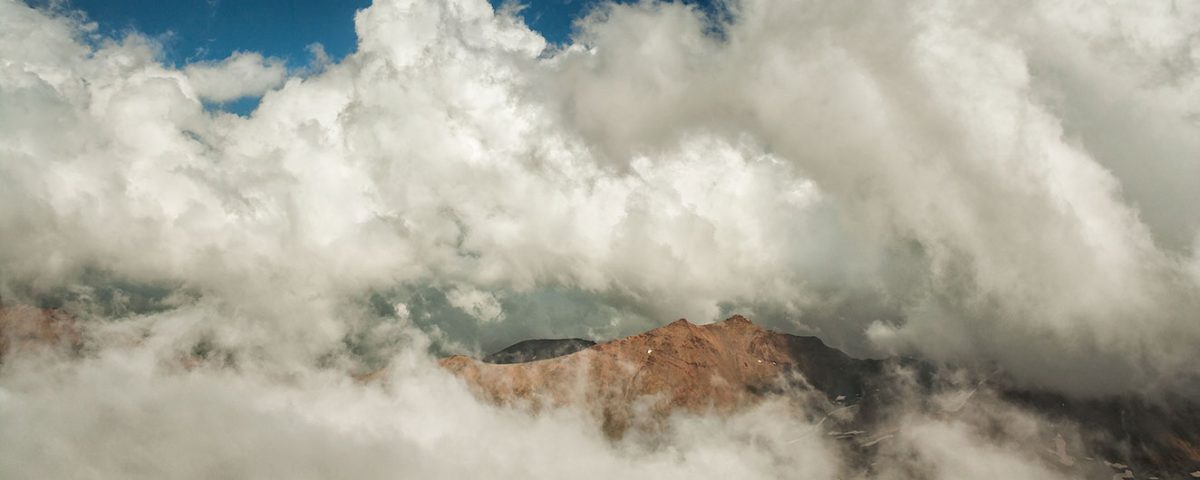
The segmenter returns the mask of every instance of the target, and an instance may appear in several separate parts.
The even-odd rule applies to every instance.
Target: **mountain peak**
[[[635,423],[634,398],[652,399],[651,417],[662,419],[675,409],[699,413],[707,411],[728,412],[758,401],[766,392],[779,391],[795,378],[808,377],[797,386],[818,390],[827,397],[860,398],[865,374],[877,369],[877,361],[851,359],[837,351],[796,337],[760,328],[742,315],[737,315],[717,323],[700,326],[683,319],[637,335],[595,345],[576,352],[534,362],[494,365],[462,357],[444,359],[441,366],[461,377],[480,395],[502,404],[522,404],[535,406],[582,405],[601,419],[606,432],[617,437]],[[826,381],[831,374],[808,370],[832,368],[843,381]]]
[[[496,404],[538,409],[565,406],[578,407],[595,417],[604,433],[615,439],[631,429],[655,431],[675,411],[695,414],[729,414],[767,399],[788,396],[800,399],[815,416],[827,418],[819,423],[838,435],[857,449],[870,452],[883,439],[889,438],[888,410],[903,394],[930,395],[937,390],[930,378],[911,385],[911,379],[893,377],[889,372],[904,368],[933,369],[904,359],[874,360],[853,358],[813,337],[789,335],[762,328],[740,314],[718,322],[699,326],[683,319],[640,334],[590,346],[570,353],[548,351],[545,346],[559,348],[564,340],[517,344],[533,347],[527,353],[538,361],[497,365],[462,356],[443,358],[441,366],[462,379],[475,394]],[[1200,464],[1200,440],[1197,433],[1179,425],[1194,425],[1200,417],[1200,409],[1189,403],[1167,409],[1123,397],[1083,402],[1043,392],[1024,391],[999,383],[990,386],[1001,396],[1042,414],[1095,428],[1101,433],[1085,449],[1103,452],[1120,451],[1102,439],[1127,438],[1142,450],[1131,451],[1131,461],[1156,470],[1190,468]]]
[[[721,323],[736,324],[740,324],[755,325],[752,321],[745,317],[739,314],[736,314],[722,321]]]

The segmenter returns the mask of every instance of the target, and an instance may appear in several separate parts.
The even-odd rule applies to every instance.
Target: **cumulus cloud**
[[[482,464],[522,473],[523,443],[599,452],[579,461],[616,476],[645,461],[664,470],[696,468],[664,452],[642,455],[606,445],[575,421],[524,418],[474,405],[424,358],[428,344],[403,339],[426,334],[438,349],[480,351],[532,336],[616,337],[683,316],[702,323],[734,310],[781,329],[812,333],[859,354],[909,352],[955,363],[998,365],[1022,382],[1082,394],[1195,388],[1200,302],[1200,219],[1195,212],[1200,171],[1199,7],[1163,1],[1066,6],[1049,2],[963,3],[729,1],[723,21],[679,4],[606,5],[581,22],[574,43],[555,50],[516,18],[480,0],[381,0],[356,16],[357,52],[293,78],[280,62],[251,52],[176,69],[160,63],[155,41],[136,35],[100,39],[81,17],[0,2],[0,296],[7,303],[48,303],[70,309],[88,332],[88,360],[5,365],[1,435],[33,435],[44,447],[64,438],[82,441],[116,423],[127,446],[161,435],[204,450],[224,445],[220,431],[193,432],[215,418],[239,418],[241,446],[276,440],[277,429],[306,430],[279,452],[333,451],[404,463],[414,472],[451,476]],[[699,440],[675,439],[685,459],[712,458],[700,474],[737,470],[779,475],[774,454],[741,450],[733,456]],[[351,385],[330,374],[399,361],[425,365],[395,371],[385,392]],[[471,448],[466,425],[478,425],[504,453],[472,450],[462,463],[402,452]],[[160,477],[161,470],[131,471],[120,455],[67,444],[107,475]],[[956,423],[909,431],[931,459],[946,457],[936,445],[960,443]],[[168,366],[200,345],[235,370],[182,372]],[[0,468],[62,477],[29,448],[4,457]],[[250,118],[205,110],[203,104],[262,94],[262,103]],[[222,474],[202,456],[172,451],[169,462],[194,466],[197,477]],[[63,401],[93,397],[108,410],[80,411]],[[814,439],[800,450],[823,459],[828,446]],[[836,462],[811,461],[813,472],[836,472]],[[438,392],[448,403],[422,404],[424,391]],[[260,466],[298,469],[279,456]],[[465,416],[445,421],[450,403]],[[339,401],[361,410],[337,415]],[[966,465],[946,475],[975,475]]]
[[[337,65],[268,93],[253,120],[206,113],[194,98],[228,99],[276,85],[283,66],[244,52],[218,64],[170,69],[156,62],[153,42],[136,36],[89,47],[79,39],[86,28],[68,17],[48,17],[17,4],[5,7],[10,23],[44,23],[45,49],[14,53],[6,68],[6,212],[8,283],[64,285],[85,265],[148,281],[185,281],[205,290],[227,288],[233,276],[267,290],[265,278],[304,278],[302,288],[345,293],[404,285],[471,285],[480,290],[578,289],[626,313],[610,333],[627,333],[666,318],[712,319],[732,308],[761,312],[775,324],[816,332],[866,354],[865,330],[876,343],[950,359],[981,354],[1044,384],[1069,375],[1084,389],[1176,376],[1192,359],[1196,331],[1187,320],[1197,300],[1192,244],[1159,239],[1196,238],[1186,187],[1155,190],[1156,202],[1133,203],[1109,162],[1133,162],[1069,132],[1084,129],[1069,103],[1095,104],[1064,82],[1091,79],[1102,66],[1134,63],[1147,67],[1104,76],[1101,86],[1123,77],[1163,129],[1122,130],[1129,141],[1174,152],[1148,161],[1181,165],[1182,176],[1137,171],[1138,182],[1176,182],[1194,170],[1196,143],[1187,133],[1195,103],[1161,100],[1194,98],[1195,78],[1186,62],[1167,69],[1162,62],[1193,55],[1187,22],[1171,17],[1151,38],[1117,41],[1147,29],[1117,34],[1039,5],[1018,17],[1001,11],[883,6],[863,11],[739,2],[718,36],[695,10],[666,3],[607,7],[585,21],[576,44],[547,57],[543,40],[514,20],[475,3],[381,3],[357,16],[361,49]],[[790,27],[793,17],[813,27],[803,34]],[[1097,361],[1110,366],[1102,378],[1090,374]],[[1086,46],[1105,41],[1118,43],[1100,53]],[[1021,364],[1035,358],[1053,358],[1050,366]]]
[[[265,58],[260,54],[253,52],[236,52],[227,58],[218,62],[199,62],[188,65],[182,70],[195,94],[203,100],[220,103],[247,97],[258,96],[282,84],[287,74],[286,68],[282,60],[271,58]],[[322,58],[323,50],[314,50],[318,58]]]

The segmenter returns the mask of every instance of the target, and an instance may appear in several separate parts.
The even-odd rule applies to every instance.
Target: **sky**
[[[578,18],[583,5],[539,4],[516,13],[481,0],[375,0],[369,7],[333,1],[307,4],[111,2],[77,5],[88,15],[0,0],[0,303],[58,309],[75,319],[83,344],[78,350],[36,349],[5,358],[0,374],[0,478],[318,478],[331,470],[363,478],[561,477],[586,472],[597,478],[789,478],[847,478],[838,451],[803,414],[782,415],[770,406],[732,418],[679,418],[658,442],[610,442],[576,411],[528,415],[480,403],[435,363],[444,354],[482,355],[529,338],[617,339],[684,318],[702,325],[738,313],[777,331],[815,336],[856,356],[912,355],[1068,395],[1198,395],[1200,289],[1200,4],[1167,0],[950,2],[736,0],[721,17],[680,3],[596,4],[599,14]],[[897,402],[894,454],[881,466],[890,478],[1005,478],[1016,468],[1026,478],[1062,478],[1041,462],[1041,421],[1016,407],[991,409],[1003,418],[950,419]],[[352,378],[383,368],[386,381],[364,386]],[[1016,430],[1000,440],[986,426],[1002,424]]]
[[[291,66],[302,66],[308,62],[307,45],[320,42],[331,57],[340,58],[354,50],[353,16],[356,11],[369,5],[370,1],[311,1],[255,0],[248,1],[192,0],[164,1],[134,0],[117,2],[97,0],[70,0],[64,6],[85,12],[89,18],[99,24],[101,33],[110,36],[118,36],[127,31],[135,31],[160,38],[163,42],[165,61],[176,65],[193,61],[222,59],[236,51],[248,50],[286,59]]]
[[[283,59],[289,68],[299,68],[309,63],[313,56],[308,46],[318,43],[331,58],[340,58],[354,50],[356,40],[353,28],[353,14],[371,3],[363,0],[325,1],[250,0],[246,1],[197,0],[140,0],[118,1],[94,0],[68,0],[60,5],[84,12],[89,19],[97,23],[101,34],[111,37],[118,37],[133,30],[160,40],[164,62],[176,65],[197,61],[223,59],[237,51],[255,51],[267,56]],[[231,100],[215,107],[247,115],[257,104],[257,97]],[[32,1],[36,5],[48,5],[51,1]]]
[[[99,0],[33,0],[32,5],[46,6],[55,3],[83,12],[98,25],[100,34],[116,38],[131,30],[154,37],[161,43],[165,62],[176,66],[196,61],[221,60],[238,51],[255,51],[265,56],[282,59],[289,69],[302,68],[314,59],[309,45],[319,44],[331,60],[337,60],[354,51],[356,44],[353,21],[355,12],[370,5],[370,0],[137,0],[121,1]],[[537,0],[517,5],[526,24],[555,45],[569,41],[574,21],[590,12],[599,0]],[[257,96],[221,103],[214,107],[244,115],[257,106]],[[708,0],[690,1],[704,8],[711,8]],[[489,0],[496,9],[505,5],[504,0]]]

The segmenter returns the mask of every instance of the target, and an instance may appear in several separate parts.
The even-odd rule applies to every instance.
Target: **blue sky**
[[[238,50],[258,51],[266,55],[284,58],[294,67],[308,62],[307,44],[321,43],[332,58],[337,59],[354,50],[356,40],[353,23],[354,12],[371,4],[369,0],[67,0],[66,5],[84,12],[99,25],[102,32],[119,36],[122,31],[136,30],[164,41],[168,62],[178,63],[196,60],[221,59]],[[552,42],[561,43],[569,39],[573,20],[584,14],[603,0],[527,0],[521,13],[527,24]],[[687,3],[709,4],[711,0],[688,0]],[[51,0],[31,0],[35,4],[47,4]],[[498,8],[503,0],[488,0]]]
[[[102,33],[118,37],[128,31],[137,31],[160,40],[164,47],[165,62],[177,65],[200,60],[220,60],[237,51],[256,51],[268,56],[282,58],[293,68],[305,65],[312,59],[308,45],[319,42],[334,61],[354,51],[356,43],[353,20],[355,12],[370,5],[371,0],[67,0],[66,6],[85,12],[89,18],[97,23]],[[526,0],[521,13],[527,24],[552,42],[561,43],[569,40],[573,22],[603,0]],[[241,114],[249,113],[257,104],[257,99],[250,98],[217,107]],[[687,3],[709,4],[712,0],[687,0]],[[30,0],[35,4],[47,4],[52,0]],[[498,7],[505,0],[488,0]]]
[[[102,33],[118,37],[128,31],[137,31],[160,40],[164,47],[164,61],[177,65],[200,60],[220,60],[237,51],[256,51],[266,55],[285,59],[291,68],[306,65],[312,57],[306,47],[319,42],[333,59],[338,59],[353,51],[356,44],[353,21],[355,11],[370,5],[369,0],[68,0],[66,5],[70,8],[81,10],[97,23]],[[220,107],[241,114],[246,114],[257,105],[258,99],[252,98],[233,102]],[[47,1],[35,0],[35,4]]]
[[[331,56],[340,57],[354,50],[355,38],[352,21],[355,10],[369,6],[369,0],[67,0],[67,6],[86,12],[89,18],[97,22],[102,33],[119,36],[124,31],[135,30],[161,40],[165,48],[166,61],[178,64],[196,60],[221,59],[238,50],[258,51],[266,55],[287,59],[291,66],[306,64],[310,56],[305,46],[320,42]],[[40,0],[33,3],[46,3]]]

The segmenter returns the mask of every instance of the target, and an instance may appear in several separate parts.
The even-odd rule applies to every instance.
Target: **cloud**
[[[702,323],[736,310],[777,328],[814,333],[859,355],[907,352],[949,362],[1000,366],[1021,382],[1082,394],[1195,389],[1200,297],[1200,227],[1193,212],[1200,146],[1194,134],[1200,98],[1195,6],[1123,1],[1065,11],[1050,2],[1014,2],[1003,7],[944,3],[733,2],[723,24],[679,4],[606,5],[582,22],[573,44],[547,52],[545,39],[482,0],[380,1],[355,16],[359,50],[338,61],[291,78],[281,62],[252,52],[179,68],[161,64],[152,38],[102,38],[82,19],[1,0],[0,11],[0,296],[5,302],[57,304],[77,314],[89,337],[86,359],[4,365],[2,432],[36,439],[0,460],[0,470],[71,476],[51,469],[90,464],[111,476],[158,476],[170,465],[190,466],[198,477],[222,473],[206,460],[246,454],[237,445],[279,444],[278,457],[242,459],[236,470],[347,468],[331,457],[403,463],[415,475],[452,476],[485,466],[521,474],[522,445],[553,445],[549,473],[584,465],[619,476],[645,465],[664,472],[781,474],[778,437],[765,452],[750,448],[762,423],[681,424],[722,433],[709,444],[691,435],[670,439],[682,456],[605,443],[578,421],[531,417],[474,404],[425,358],[427,348],[483,350],[533,336],[613,338],[683,316]],[[956,424],[936,424],[907,434],[935,460],[964,435]],[[340,374],[406,361],[385,391],[350,385]],[[249,118],[205,110],[203,104],[262,94],[262,103]],[[199,346],[230,369],[178,371],[172,362]],[[823,441],[804,441],[801,454],[817,473],[839,470]],[[157,452],[163,462],[132,472],[124,448],[168,446],[191,447]],[[80,462],[49,464],[32,449],[60,441]],[[122,428],[110,451],[89,449],[112,424]],[[81,398],[92,398],[108,409],[70,409]],[[974,454],[999,455],[983,440]],[[453,462],[435,452],[468,452]],[[317,464],[287,464],[297,454]],[[589,451],[572,464],[565,452]]]
[[[604,7],[582,23],[575,45],[544,56],[545,41],[510,16],[497,15],[483,2],[381,2],[355,17],[360,49],[341,62],[272,90],[286,73],[280,63],[249,52],[176,70],[157,63],[154,42],[136,35],[91,46],[80,40],[86,25],[7,3],[6,24],[45,24],[40,50],[17,53],[18,35],[6,39],[4,164],[7,288],[63,289],[83,268],[101,268],[138,281],[185,283],[210,295],[251,302],[280,288],[333,305],[363,292],[471,289],[482,293],[579,292],[622,313],[586,326],[560,317],[541,327],[510,321],[490,333],[516,341],[516,332],[626,334],[681,315],[703,322],[733,310],[759,313],[767,324],[819,334],[859,354],[906,349],[944,360],[997,362],[1028,382],[1083,392],[1154,388],[1185,382],[1200,332],[1189,320],[1199,301],[1192,240],[1200,236],[1186,206],[1193,190],[1175,184],[1197,167],[1191,126],[1197,89],[1189,10],[1173,15],[1139,8],[1113,33],[1103,17],[1128,13],[1102,9],[1075,17],[1034,2],[1026,12],[874,4],[866,9],[748,1],[731,5],[730,22],[716,25],[688,6],[655,3]],[[1125,109],[1079,112],[1101,101],[1080,83],[1119,91],[1159,128],[1119,128]],[[253,119],[205,112],[196,98],[216,101],[267,92]],[[1143,170],[1123,166],[1137,157],[1157,166]],[[1109,120],[1120,133],[1089,130]]]
[[[579,477],[728,478],[729,474],[769,479],[802,470],[817,478],[833,478],[837,465],[825,438],[788,415],[766,424],[779,411],[754,411],[728,419],[684,420],[668,440],[673,448],[650,450],[631,442],[611,443],[579,411],[549,411],[537,416],[497,409],[475,401],[462,384],[439,372],[426,356],[413,349],[393,360],[391,373],[381,383],[359,384],[336,371],[307,371],[302,375],[276,376],[247,365],[236,370],[202,367],[188,372],[172,371],[171,363],[156,361],[158,346],[130,345],[107,350],[66,370],[21,364],[7,370],[0,396],[0,442],[11,447],[0,452],[0,472],[11,478],[69,477],[85,474],[99,478],[209,478],[213,476],[315,478],[349,474],[362,478],[495,476],[541,478]],[[78,409],[78,400],[86,398],[91,408]]]
[[[253,52],[235,52],[227,58],[218,62],[201,62],[188,64],[183,71],[196,95],[203,100],[220,103],[247,97],[257,97],[282,84],[287,75],[286,68],[282,60],[271,58],[264,58],[261,54]]]
[[[493,294],[473,289],[455,289],[450,290],[447,294],[447,301],[453,306],[467,313],[480,322],[502,321],[505,317],[500,303]]]
[[[869,290],[895,313],[869,329],[877,343],[954,361],[981,357],[995,360],[1032,382],[1082,392],[1185,377],[1196,333],[1189,319],[1196,306],[1197,286],[1180,271],[1194,251],[1166,239],[1195,238],[1194,216],[1182,213],[1194,189],[1177,188],[1167,169],[1195,178],[1197,144],[1181,132],[1194,129],[1196,76],[1191,63],[1166,59],[1195,57],[1189,10],[1153,21],[1154,12],[1091,11],[1086,19],[1034,2],[1020,14],[939,4],[849,6],[746,1],[734,5],[735,20],[714,37],[688,8],[661,4],[611,8],[584,24],[581,40],[588,48],[558,56],[548,80],[560,118],[618,163],[633,152],[670,149],[688,135],[750,135],[814,186],[825,203],[836,207],[837,244],[858,247],[836,260],[866,262],[860,276],[835,278],[837,291]],[[1062,82],[1087,82],[1102,86],[1120,83],[1137,93],[1120,97],[1153,116],[1156,128],[1114,128],[1096,137],[1078,138],[1079,122],[1127,122],[1122,110],[1064,115],[1061,104],[1101,104],[1105,99]],[[1123,185],[1163,185],[1153,202],[1131,202]],[[838,318],[837,323],[809,317],[818,329],[866,328],[867,321]],[[1101,19],[1124,14],[1138,17],[1116,34]],[[1142,169],[1114,169],[1115,162],[1150,162],[1165,175]],[[804,283],[826,280],[829,270],[802,268]],[[1161,21],[1160,30],[1132,27]],[[799,235],[793,244],[807,244],[811,235]]]

